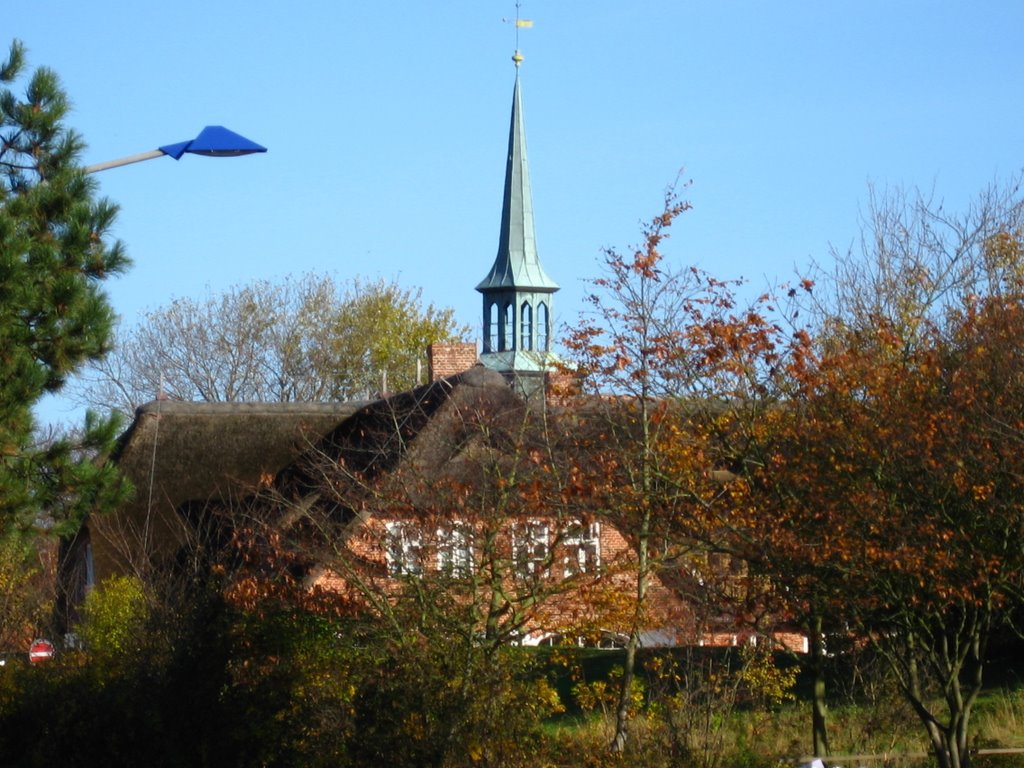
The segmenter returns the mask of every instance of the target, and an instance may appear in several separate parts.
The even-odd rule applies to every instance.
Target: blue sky
[[[191,138],[206,124],[222,124],[270,148],[268,154],[228,160],[166,158],[100,173],[101,193],[122,205],[117,231],[135,262],[130,273],[109,283],[109,296],[125,323],[180,296],[199,297],[253,279],[321,271],[343,278],[381,276],[422,288],[425,300],[454,308],[460,320],[479,329],[481,300],[473,288],[488,270],[496,251],[515,48],[514,0],[448,0],[432,3],[307,0],[291,3],[183,0],[154,9],[136,0],[2,0],[5,31],[27,44],[31,64],[57,70],[76,107],[69,121],[88,141],[87,164]],[[757,289],[853,243],[869,184],[931,188],[949,207],[961,205],[983,187],[1024,168],[1024,108],[1019,94],[1024,73],[1024,3],[1013,1],[882,0],[787,2],[655,0],[522,0],[521,15],[535,25],[520,31],[521,73],[539,252],[548,273],[562,285],[555,311],[562,323],[574,320],[603,246],[625,248],[638,240],[639,222],[657,213],[666,187],[683,168],[694,208],[680,221],[667,250],[677,264],[697,264],[724,278],[745,277]]]

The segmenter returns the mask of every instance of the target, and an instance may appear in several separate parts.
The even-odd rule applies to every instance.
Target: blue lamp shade
[[[186,153],[212,157],[230,157],[265,152],[266,148],[221,126],[206,126],[195,139],[159,147],[159,151],[178,160]]]

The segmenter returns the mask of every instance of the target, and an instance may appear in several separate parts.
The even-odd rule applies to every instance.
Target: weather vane
[[[517,69],[524,59],[519,49],[519,30],[525,28],[532,28],[533,24],[532,20],[522,19],[520,13],[521,1],[517,0],[516,5],[516,16],[514,23],[516,38],[516,45],[515,52],[512,58]],[[513,20],[503,18],[503,22],[508,23]]]

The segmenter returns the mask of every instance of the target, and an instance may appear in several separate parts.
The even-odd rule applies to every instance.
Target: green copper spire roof
[[[498,252],[491,270],[475,289],[481,292],[515,289],[542,292],[555,292],[559,287],[545,272],[540,263],[536,249],[531,190],[527,158],[525,130],[521,102],[519,78],[517,69],[513,98],[501,224]],[[521,59],[516,61],[517,68]]]

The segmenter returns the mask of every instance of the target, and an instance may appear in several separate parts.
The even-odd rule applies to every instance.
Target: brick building
[[[474,341],[430,347],[430,382],[416,389],[361,403],[183,403],[159,401],[140,407],[114,458],[137,490],[134,499],[114,515],[91,521],[66,548],[61,577],[69,614],[90,585],[114,573],[146,573],[178,563],[221,511],[257,506],[282,537],[304,542],[293,564],[309,587],[351,594],[356,584],[396,599],[410,583],[443,583],[463,601],[485,598],[490,607],[482,621],[511,640],[534,643],[567,634],[611,642],[627,631],[632,569],[636,559],[633,543],[606,513],[589,505],[585,492],[567,498],[558,472],[587,458],[572,454],[574,433],[585,428],[584,403],[571,397],[553,404],[544,397],[556,360],[552,351],[553,298],[559,288],[542,267],[537,253],[517,54],[498,251],[489,273],[475,288],[483,295],[481,351]],[[707,607],[706,589],[685,561],[666,564],[653,576],[645,643],[737,644],[752,632],[726,610]],[[792,648],[802,645],[801,636],[777,636]]]

